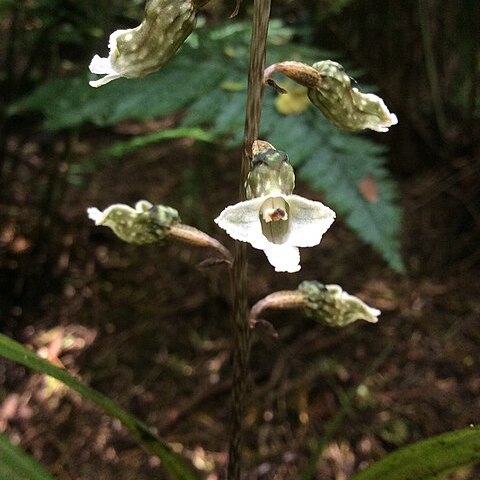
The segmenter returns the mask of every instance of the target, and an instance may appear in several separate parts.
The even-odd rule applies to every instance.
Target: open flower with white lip
[[[263,250],[276,271],[287,272],[297,272],[300,268],[299,247],[311,247],[320,243],[322,236],[328,229],[334,220],[335,214],[332,210],[321,203],[292,194],[295,184],[295,175],[286,153],[277,150],[268,142],[257,140],[252,145],[253,157],[245,188],[247,200],[225,208],[215,221],[221,227],[234,239],[250,243],[255,248]]]
[[[295,272],[300,270],[300,262],[299,247],[311,247],[319,244],[323,235],[334,221],[335,213],[320,202],[309,200],[298,195],[275,193],[244,201],[228,207],[223,210],[215,222],[234,239],[250,243],[253,247],[264,251],[270,263],[280,272]]]

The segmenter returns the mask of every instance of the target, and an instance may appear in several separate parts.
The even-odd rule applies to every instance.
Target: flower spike
[[[367,129],[383,132],[388,131],[389,127],[398,123],[396,115],[390,112],[381,98],[373,94],[366,94],[359,92],[357,88],[351,86],[351,79],[345,72],[343,66],[336,62],[329,60],[317,62],[311,66],[299,62],[289,61],[273,64],[264,70],[264,83],[273,87],[280,93],[285,93],[284,89],[278,86],[271,77],[275,72],[280,72],[308,89],[308,96],[312,104],[319,109],[334,126],[347,131],[356,131]]]

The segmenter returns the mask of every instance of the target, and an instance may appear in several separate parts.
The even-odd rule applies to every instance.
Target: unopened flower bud
[[[267,195],[279,194],[290,195],[295,187],[295,176],[293,168],[290,164],[286,153],[275,149],[272,145],[267,142],[256,140],[252,146],[253,156],[251,164],[251,168],[246,181],[246,198],[249,199],[261,197]]]
[[[313,105],[319,109],[332,124],[341,129],[351,131],[356,131],[367,129],[383,132],[388,131],[389,127],[398,123],[396,115],[390,112],[381,98],[373,94],[366,94],[359,92],[357,88],[351,87],[351,79],[346,73],[342,65],[329,59],[309,66],[299,62],[290,61],[273,64],[266,69],[264,75],[264,82],[276,88],[280,93],[284,92],[270,77],[275,73],[279,71],[308,89],[308,96]]]
[[[372,323],[376,323],[381,312],[377,309],[370,307],[357,297],[348,294],[338,285],[324,285],[316,281],[304,281],[298,286],[298,291],[302,293],[308,306],[304,308],[305,315],[309,317],[333,327],[343,327],[361,319]]]
[[[135,208],[122,204],[115,204],[110,206],[102,212],[96,208],[88,208],[88,214],[90,219],[94,220],[96,225],[103,225],[111,228],[116,235],[125,242],[135,244],[147,244],[159,242],[167,236],[171,227],[181,221],[177,210],[167,206],[159,205],[152,205],[149,201],[142,200],[136,203]]]
[[[137,28],[118,30],[112,33],[109,39],[109,56],[105,58],[95,55],[90,64],[89,68],[92,73],[105,75],[102,79],[89,82],[91,86],[98,87],[120,77],[131,78],[141,78],[162,68],[175,53],[192,31],[195,25],[197,9],[208,0],[148,0],[146,4],[144,18],[142,22]]]

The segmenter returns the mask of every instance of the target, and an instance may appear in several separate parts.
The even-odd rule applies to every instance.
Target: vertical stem
[[[247,277],[248,264],[245,243],[236,242],[234,263],[232,273],[233,323],[235,339],[233,357],[233,384],[231,400],[231,425],[227,479],[232,480],[240,480],[242,463],[243,435],[243,420],[245,412],[245,401],[248,381],[250,348],[250,331],[248,319]],[[250,48],[250,60],[248,82],[244,144],[242,159],[240,185],[240,199],[245,200],[244,184],[247,176],[252,155],[252,145],[258,136],[262,105],[263,87],[263,72],[265,65],[267,32],[270,14],[271,0],[254,0],[253,24]]]

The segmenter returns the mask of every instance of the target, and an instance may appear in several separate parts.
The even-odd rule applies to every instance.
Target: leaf
[[[0,355],[41,373],[48,375],[60,381],[100,407],[111,416],[117,418],[130,433],[146,450],[160,459],[165,470],[176,480],[199,480],[200,478],[182,458],[171,450],[167,443],[154,434],[145,424],[135,417],[121,409],[117,404],[99,392],[85,385],[73,377],[66,371],[55,366],[51,363],[43,359],[17,342],[0,333]]]
[[[394,452],[355,475],[351,480],[376,480],[380,479],[397,480],[435,480],[438,476],[471,464],[480,461],[480,427],[474,427],[447,433],[430,438],[405,447]]]
[[[0,479],[17,480],[54,480],[54,477],[50,476],[33,458],[18,447],[12,444],[6,435],[0,433]]]

